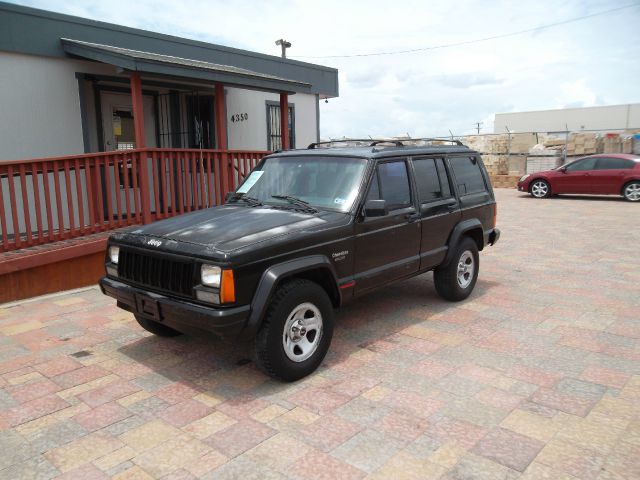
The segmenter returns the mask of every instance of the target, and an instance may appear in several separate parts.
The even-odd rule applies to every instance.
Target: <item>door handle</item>
[[[405,219],[410,223],[414,222],[420,219],[421,217],[421,215],[419,213],[415,212],[413,213],[409,213],[405,215]]]

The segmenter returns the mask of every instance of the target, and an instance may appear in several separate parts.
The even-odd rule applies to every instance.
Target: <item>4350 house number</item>
[[[239,113],[241,114],[237,114],[231,115],[231,122],[243,122],[247,120],[248,120],[248,113]]]

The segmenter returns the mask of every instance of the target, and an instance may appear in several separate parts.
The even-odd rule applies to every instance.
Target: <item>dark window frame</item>
[[[447,169],[444,156],[421,156],[419,157],[413,157],[410,159],[412,164],[414,175],[414,181],[416,190],[420,205],[422,205],[448,199],[454,197],[453,189],[451,183],[451,174],[447,172]],[[440,196],[435,198],[425,199],[422,198],[420,190],[420,182],[416,166],[416,162],[423,161],[426,160],[433,160],[436,175],[440,189],[439,191]]]
[[[271,151],[275,151],[276,149],[273,144],[273,138],[280,135],[272,132],[271,123],[272,125],[270,114],[277,107],[278,113],[280,110],[280,102],[268,100],[265,103],[267,134],[267,150]],[[290,112],[289,145],[290,149],[294,149],[296,144],[295,142],[296,138],[295,133],[296,128],[295,115],[295,103],[289,103],[288,106]],[[278,117],[278,132],[279,130],[279,125],[280,117]]]

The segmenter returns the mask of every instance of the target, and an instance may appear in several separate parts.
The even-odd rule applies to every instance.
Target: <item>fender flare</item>
[[[295,259],[271,266],[262,274],[251,303],[251,310],[244,334],[245,337],[253,336],[258,330],[269,306],[271,299],[277,288],[279,283],[284,279],[299,273],[320,268],[328,270],[332,277],[332,284],[335,289],[334,293],[341,304],[341,293],[338,287],[338,281],[334,266],[326,256],[322,255],[314,255]]]
[[[459,222],[454,228],[449,238],[447,253],[444,260],[441,264],[442,266],[447,265],[452,261],[454,253],[454,249],[453,247],[459,243],[464,234],[472,230],[479,229],[482,234],[483,243],[486,243],[485,235],[482,224],[476,217],[472,219],[469,219]],[[482,251],[482,248],[478,249]]]

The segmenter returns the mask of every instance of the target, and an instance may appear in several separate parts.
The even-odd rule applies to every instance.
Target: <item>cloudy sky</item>
[[[289,57],[339,68],[340,76],[340,97],[321,104],[321,137],[411,134],[415,137],[473,133],[475,122],[483,122],[482,132],[493,132],[493,114],[503,112],[640,102],[640,0],[538,0],[534,2],[457,0],[453,1],[315,1],[247,0],[222,2],[215,0],[28,0],[15,3],[279,56],[274,40],[283,37],[293,43]],[[517,32],[584,17],[589,18],[502,38],[404,54],[334,57],[399,51],[454,44]],[[605,15],[591,15],[620,8]]]

